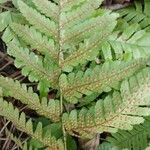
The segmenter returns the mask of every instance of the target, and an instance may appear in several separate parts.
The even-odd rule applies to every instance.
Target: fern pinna
[[[5,30],[2,38],[7,45],[7,53],[14,58],[15,66],[21,69],[23,75],[28,77],[29,81],[38,83],[39,94],[35,93],[31,87],[29,88],[25,83],[21,83],[12,79],[0,76],[1,95],[0,102],[0,115],[11,121],[18,129],[28,134],[33,139],[37,141],[41,144],[43,149],[50,150],[68,150],[68,137],[72,136],[83,139],[91,139],[98,133],[108,132],[113,133],[111,138],[107,140],[116,146],[117,139],[123,132],[126,136],[126,130],[132,133],[135,129],[137,124],[148,122],[145,117],[150,115],[150,69],[148,65],[150,58],[150,46],[147,42],[150,38],[150,33],[136,23],[132,25],[119,17],[118,13],[113,12],[99,8],[103,0],[55,0],[51,1],[45,0],[29,0],[25,1],[21,0],[13,0],[13,4],[17,7],[17,12],[11,12],[9,11],[1,13],[1,31]],[[12,103],[5,100],[8,96],[13,97],[35,111],[41,116],[49,120],[49,124],[45,127],[40,121],[35,123],[32,118],[28,119],[24,112],[19,112],[19,110],[12,105]],[[48,92],[53,89],[57,92],[54,99],[48,99]],[[39,149],[28,142],[24,144],[23,149]],[[121,146],[118,143],[118,148],[124,148],[135,149],[134,144],[130,144]],[[142,149],[148,146],[148,142],[144,142]],[[6,21],[6,16],[9,17]]]

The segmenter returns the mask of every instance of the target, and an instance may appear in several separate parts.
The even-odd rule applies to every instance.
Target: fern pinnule
[[[144,150],[149,144],[149,136],[150,122],[150,118],[148,117],[143,118],[145,119],[144,123],[137,125],[134,126],[132,130],[128,131],[122,130],[117,131],[119,132],[112,134],[109,138],[108,136],[107,141],[111,144],[114,149],[116,148],[117,149],[129,148],[127,149],[131,150],[135,150],[139,149]]]
[[[121,85],[120,92],[114,92],[112,96],[109,96],[104,99],[104,101],[100,100],[98,100],[94,106],[92,106],[88,109],[84,108],[82,109],[78,112],[77,110],[72,110],[68,115],[67,113],[63,114],[63,122],[67,131],[71,134],[77,136],[89,137],[93,136],[94,133],[99,133],[104,131],[109,132],[117,132],[118,129],[128,130],[132,130],[133,126],[133,125],[143,123],[144,121],[143,115],[144,116],[149,116],[150,114],[150,110],[148,106],[150,105],[150,87],[149,89],[150,83],[150,69],[149,67],[144,69],[138,73],[135,76],[131,76],[128,80],[124,80]]]
[[[25,25],[25,26],[20,24],[14,23],[10,25],[12,26],[11,27],[16,34],[25,41],[27,45],[29,44],[31,48],[31,49],[35,49],[36,50],[42,54],[49,56],[49,57],[53,59],[51,60],[56,60],[55,62],[59,61],[58,60],[58,52],[55,48],[54,41],[52,39],[48,39],[48,37],[44,36],[39,32],[32,27],[27,26],[29,25]]]
[[[48,136],[50,137],[43,137],[43,135],[42,124],[40,122],[38,123],[35,131],[33,131],[33,123],[31,119],[27,120],[25,114],[23,112],[20,114],[18,109],[13,107],[12,103],[9,103],[5,101],[1,98],[0,99],[0,104],[1,102],[0,110],[0,114],[4,116],[7,119],[13,122],[14,125],[20,130],[28,134],[34,139],[38,140],[47,146],[48,146],[49,149],[58,150],[63,150],[63,144],[61,140],[57,141],[55,137],[51,137],[51,135]]]
[[[147,59],[143,58],[134,60],[129,62],[120,62],[122,61],[109,62],[105,63],[101,66],[97,66],[93,69],[87,69],[87,71],[85,73],[81,71],[75,74],[74,73],[70,73],[68,76],[64,74],[61,75],[60,80],[60,85],[62,89],[62,93],[65,98],[68,102],[75,103],[77,103],[79,98],[81,98],[83,94],[87,95],[91,95],[94,92],[98,92],[100,93],[104,91],[109,88],[113,87],[113,84],[131,75],[137,71],[145,66],[149,60],[149,56]]]
[[[37,94],[33,92],[33,89],[31,88],[27,89],[27,86],[24,84],[21,85],[18,81],[13,81],[12,79],[6,78],[2,76],[0,76],[0,84],[3,89],[3,92],[5,96],[10,96],[15,98],[16,99],[20,100],[22,103],[27,104],[28,107],[34,110],[41,115],[46,117],[50,119],[55,122],[60,120],[60,104],[58,100],[49,100],[49,101],[45,98],[44,97],[41,101],[39,98]],[[17,91],[18,91],[15,95],[13,94]]]

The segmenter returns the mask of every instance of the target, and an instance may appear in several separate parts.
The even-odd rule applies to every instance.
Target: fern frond
[[[109,37],[109,38],[102,46],[103,55],[106,60],[111,59],[128,59],[126,58],[132,59],[136,59],[142,57],[148,56],[150,55],[149,44],[150,37],[150,33],[149,33],[144,30],[139,30],[140,28],[138,24],[132,24],[123,31],[121,35],[120,32],[114,32],[114,34]]]
[[[62,74],[60,77],[60,84],[63,95],[65,99],[69,102],[73,103],[77,103],[79,98],[80,98],[84,95],[83,94],[87,95],[91,95],[93,92],[97,92],[100,93],[104,91],[108,88],[113,87],[113,84],[129,76],[144,66],[145,66],[149,59],[149,58],[145,59],[137,59],[130,62],[123,62],[119,61],[111,62],[107,62],[101,66],[96,66],[93,70],[91,69],[87,69],[87,71],[85,73],[81,71],[80,70],[77,74],[71,73],[67,76],[68,75]]]
[[[122,82],[120,92],[114,92],[112,98],[110,95],[104,99],[104,101],[101,100],[97,101],[96,105],[92,107],[88,110],[84,108],[78,113],[77,114],[77,110],[73,110],[70,114],[65,113],[63,116],[63,123],[64,125],[66,130],[71,134],[77,136],[89,137],[93,133],[101,133],[105,131],[110,132],[115,132],[119,129],[127,130],[131,130],[135,124],[139,124],[144,122],[144,120],[143,116],[149,116],[150,114],[150,108],[146,107],[150,105],[150,69],[149,67],[144,69],[138,73],[134,76],[130,77],[129,80],[125,80]]]
[[[34,27],[28,27],[30,26],[26,25],[25,26],[20,24],[14,23],[11,26],[11,27],[16,34],[21,38],[28,44],[32,47],[31,48],[36,50],[41,53],[45,55],[47,55],[51,58],[55,59],[56,61],[58,58],[58,53],[56,49],[55,48],[54,41],[52,39],[48,39],[46,36],[42,36],[42,34],[36,30],[35,31]]]
[[[20,130],[26,133],[32,137],[32,138],[37,140],[44,144],[44,145],[48,146],[48,149],[51,150],[63,150],[63,143],[61,139],[57,140],[56,138],[49,135],[49,137],[43,137],[42,125],[43,124],[39,122],[37,126],[35,131],[33,131],[33,124],[31,119],[30,118],[27,122],[25,114],[23,112],[20,114],[19,115],[19,111],[16,107],[15,109],[12,104],[5,101],[4,102],[2,98],[0,98],[0,104],[1,102],[0,109],[0,115],[5,117],[5,118],[9,120]]]
[[[74,45],[78,44],[82,41],[84,40],[84,43],[80,44],[78,49],[68,56],[65,60],[61,62],[61,67],[66,70],[69,70],[65,68],[77,66],[79,63],[82,64],[86,62],[88,60],[94,60],[99,53],[100,49],[100,45],[101,46],[103,41],[107,39],[107,38],[113,30],[116,25],[117,22],[115,21],[118,15],[116,14],[111,14],[109,11],[102,16],[97,16],[99,17],[89,19],[80,24],[75,26],[69,30],[66,31],[66,34],[64,31],[64,37],[62,37],[62,42],[65,45],[70,43]],[[93,34],[93,36],[90,35]]]
[[[112,145],[111,144],[107,142],[103,142],[102,145],[101,143],[98,149],[99,150],[112,150]]]
[[[8,54],[16,58],[15,60],[15,64],[18,68],[22,68],[22,74],[26,76],[29,76],[29,80],[32,81],[41,81],[43,80],[50,84],[51,86],[55,86],[57,81],[58,81],[58,78],[60,71],[59,69],[56,69],[55,72],[50,72],[50,70],[46,70],[43,66],[43,63],[41,58],[36,55],[32,52],[30,54],[29,49],[25,48],[20,48],[22,47],[17,46],[16,42],[11,42],[7,45],[8,47]]]
[[[2,32],[9,24],[12,20],[10,11],[6,11],[1,13],[0,14],[0,32]]]
[[[144,0],[144,8],[143,5],[140,1],[135,1],[135,6],[133,6],[123,9],[122,9],[117,12],[120,14],[120,17],[124,17],[122,18],[131,24],[136,23],[140,24],[140,25],[142,29],[147,28],[149,28],[150,24],[150,17],[149,12],[150,14],[149,8],[150,2],[148,0]]]
[[[38,150],[38,148],[33,147],[35,146],[30,145],[26,142],[23,146],[23,149],[21,150]],[[52,149],[46,148],[44,149],[46,150],[50,150]]]
[[[65,9],[68,10],[68,5],[69,5],[72,7],[74,5],[75,7],[76,8],[71,10],[73,11],[70,11],[66,12],[61,21],[61,24],[60,25],[62,29],[65,28],[67,28],[75,25],[85,20],[89,17],[90,17],[92,13],[94,13],[96,9],[100,6],[103,0],[91,0],[93,1],[89,0],[85,1],[85,0],[77,5],[75,3],[75,6],[72,1],[72,0],[70,1],[60,1],[60,5],[63,13],[64,11],[65,13]],[[73,4],[72,6],[69,4],[71,3]]]
[[[33,26],[29,27],[27,24],[26,26],[15,24],[12,25],[12,29],[28,44],[33,48],[36,49],[42,53],[50,54],[55,58],[57,63],[59,50],[66,52],[69,49],[72,53],[68,54],[63,56],[59,61],[59,67],[65,71],[69,71],[75,66],[79,64],[83,64],[88,61],[94,60],[98,54],[103,41],[106,40],[114,28],[117,22],[116,20],[118,16],[118,14],[113,13],[109,11],[100,10],[96,10],[102,2],[101,0],[87,1],[80,2],[78,6],[73,1],[60,1],[58,6],[55,4],[46,0],[42,1],[40,6],[40,1],[34,0],[34,3],[37,8],[41,10],[45,4],[49,5],[52,3],[52,8],[54,4],[55,5],[53,9],[57,10],[59,5],[60,5],[59,9],[60,13],[57,12],[59,24],[54,21],[41,14],[36,10],[34,8],[30,7],[22,1],[18,1],[19,8],[22,14],[29,22]],[[69,4],[72,9],[66,11],[64,5]],[[65,21],[65,17],[68,21],[70,18],[70,23],[68,22],[64,27]],[[43,13],[47,15],[47,8],[42,10],[46,13]],[[73,8],[70,3],[74,3]],[[76,51],[72,52],[72,47]],[[88,14],[84,12],[88,10]],[[43,33],[47,36],[43,36],[42,34]],[[57,35],[59,31],[59,36]],[[75,24],[73,23],[75,20]],[[52,37],[52,39],[48,38]],[[90,35],[93,34],[93,36]]]
[[[118,16],[118,15],[114,13],[110,14],[112,13],[108,11],[101,16],[94,17],[90,18],[87,20],[83,21],[83,22],[76,25],[72,27],[67,30],[64,31],[62,38],[62,43],[67,44],[72,43],[70,44],[75,45],[81,42],[85,39],[90,38],[91,33],[101,32],[96,36],[101,35],[106,36],[111,33],[114,28],[116,24],[116,21],[115,21]],[[104,29],[104,26],[106,30],[107,29],[105,34],[103,33]],[[110,25],[110,22],[114,24]]]
[[[45,16],[41,14],[37,11],[31,7],[30,7],[22,1],[18,1],[18,3],[20,11],[23,15],[29,22],[32,25],[37,29],[42,32],[49,37],[53,37],[57,42],[58,40],[58,36],[57,27],[56,23],[51,20],[50,19],[45,17]]]
[[[84,2],[86,1],[84,0],[68,0],[66,1],[62,1],[61,3],[63,11],[66,12],[70,10],[71,11],[73,7],[77,7],[78,6]]]
[[[6,44],[10,42],[11,40],[15,38],[15,33],[13,33],[10,27],[7,27],[3,33],[2,38],[2,39]]]
[[[26,142],[23,146],[22,150],[38,150],[36,149],[31,146],[28,147],[28,144]]]
[[[139,149],[140,150],[144,150],[149,144],[149,138],[150,122],[150,118],[148,117],[147,117],[143,119],[145,119],[145,120],[143,124],[138,125],[134,126],[134,128],[130,131],[119,130],[117,133],[113,134],[112,135],[112,136],[107,139],[109,143],[110,142],[113,146],[114,148],[119,150],[120,149],[126,148],[130,150],[135,150]]]
[[[44,0],[33,0],[34,3],[38,9],[48,17],[49,17],[57,23],[58,23],[59,9],[58,5],[55,5],[57,4],[50,2],[52,1]]]
[[[47,99],[45,98],[42,99],[41,102],[37,94],[33,92],[33,89],[31,88],[27,89],[26,85],[24,84],[21,85],[19,82],[20,81],[13,81],[12,79],[3,77],[4,76],[0,76],[0,87],[2,87],[3,91],[6,96],[10,96],[15,98],[19,100],[23,103],[28,105],[29,108],[34,110],[41,115],[42,115],[54,121],[59,121],[60,119],[60,105],[58,100],[53,100],[47,101]],[[17,94],[14,94],[15,93]]]

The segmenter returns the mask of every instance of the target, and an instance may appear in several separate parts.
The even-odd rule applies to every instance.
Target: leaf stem
[[[61,4],[61,0],[59,2],[59,30],[58,28],[59,36],[59,66],[61,66],[61,61],[63,57],[62,49],[61,36],[61,26],[60,22],[61,18],[60,19],[61,15],[61,8],[62,8]],[[64,125],[63,124],[63,120],[62,123],[62,128],[63,134],[64,146],[64,150],[67,150],[67,139],[66,134],[67,136]],[[60,102],[61,116],[63,113],[63,97],[62,92],[60,87]]]
[[[67,143],[66,145],[67,141],[66,132],[64,126],[62,122],[62,128],[63,134],[64,146],[64,150],[67,150]],[[61,111],[61,115],[63,112],[63,97],[61,93],[60,96],[60,103]]]

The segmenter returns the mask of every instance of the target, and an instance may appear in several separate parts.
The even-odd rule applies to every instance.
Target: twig
[[[10,122],[11,121],[7,121],[7,123],[5,123],[5,124],[1,130],[0,131],[0,136],[4,130]]]
[[[14,62],[10,61],[8,62],[4,65],[4,66],[0,68],[0,71],[4,70],[6,67],[13,63]]]
[[[0,5],[0,8],[2,8],[6,10],[13,11],[14,9],[6,6]]]
[[[0,51],[0,55],[1,59],[4,59],[8,61],[12,61],[13,63],[14,60],[6,54]]]

